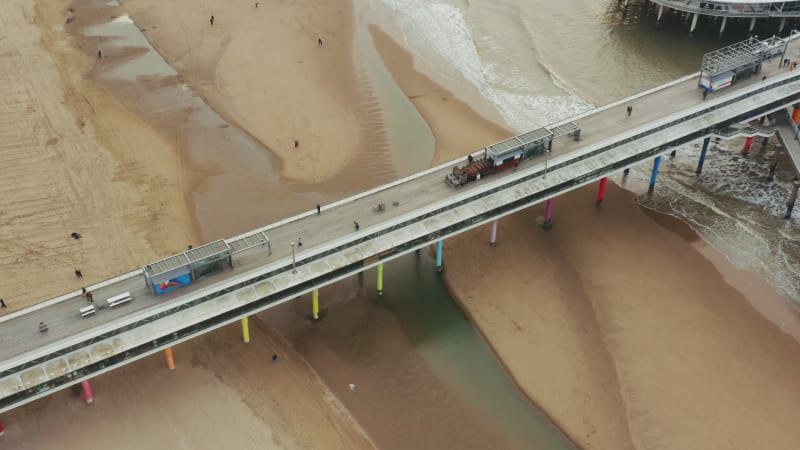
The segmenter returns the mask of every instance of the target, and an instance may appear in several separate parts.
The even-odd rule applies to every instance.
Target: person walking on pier
[[[631,116],[632,110],[634,108],[630,105],[628,106],[627,107],[627,116]]]
[[[709,90],[707,89],[709,88],[704,88],[703,91],[702,96],[704,100],[707,98]]]
[[[82,279],[82,273],[80,269],[76,269],[75,272],[74,272],[77,279]]]
[[[298,248],[302,246],[301,238],[299,237],[298,236],[297,243]]]

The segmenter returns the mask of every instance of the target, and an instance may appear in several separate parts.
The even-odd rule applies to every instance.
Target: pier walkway
[[[669,151],[672,147],[715,134],[716,130],[764,116],[800,102],[800,70],[779,69],[778,60],[766,62],[767,80],[754,76],[702,99],[697,73],[547,127],[550,133],[576,123],[580,128],[580,141],[568,135],[555,138],[551,152],[523,162],[519,167],[454,189],[444,182],[446,174],[467,159],[447,163],[323,207],[320,214],[313,210],[218,243],[233,248],[232,267],[165,294],[155,295],[145,281],[144,270],[136,270],[91,287],[96,313],[83,318],[78,311],[88,305],[79,292],[72,292],[0,318],[0,412],[5,411],[238,320],[414,250],[536,204]],[[107,298],[128,292],[133,300],[113,308],[103,307]],[[795,40],[789,47],[793,60],[799,51]],[[41,334],[36,326],[44,321],[50,329]],[[374,209],[381,201],[386,205],[382,212]],[[625,113],[628,105],[634,107],[630,117]],[[290,245],[302,237],[302,247]],[[292,248],[297,256],[293,264]]]

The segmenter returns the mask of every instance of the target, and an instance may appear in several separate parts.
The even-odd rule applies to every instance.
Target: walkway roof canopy
[[[708,75],[713,76],[719,75],[729,71],[738,71],[741,69],[757,65],[763,60],[775,56],[775,52],[783,49],[787,41],[773,36],[767,40],[761,41],[756,38],[752,37],[748,39],[714,51],[704,55],[701,70]]]
[[[184,252],[147,265],[144,268],[145,275],[149,277],[154,277],[168,272],[177,268],[184,267],[196,262],[211,259],[216,256],[223,255],[229,255],[231,250],[227,243],[223,240],[218,240],[202,246],[188,250]]]

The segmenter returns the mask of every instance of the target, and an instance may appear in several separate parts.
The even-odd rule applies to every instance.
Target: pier
[[[800,157],[797,129],[786,109],[800,103],[800,71],[783,68],[777,58],[764,62],[770,77],[750,76],[706,96],[698,86],[699,72],[495,145],[499,148],[512,139],[542,146],[543,151],[521,162],[518,166],[455,188],[444,182],[454,166],[465,164],[467,156],[445,164],[240,235],[193,248],[87,288],[93,294],[95,310],[90,314],[81,314],[88,303],[80,291],[72,292],[0,318],[0,413],[72,385],[81,384],[87,404],[103,392],[92,392],[90,378],[163,350],[167,368],[176,370],[172,346],[233,322],[241,323],[244,343],[249,342],[248,316],[312,292],[313,304],[308,306],[315,320],[320,314],[318,288],[377,266],[379,291],[393,289],[381,281],[385,262],[409,252],[435,244],[437,269],[446,269],[446,237],[492,222],[491,245],[502,239],[500,218],[539,203],[548,204],[544,225],[556,226],[558,195],[601,180],[596,203],[601,203],[606,178],[633,165],[653,162],[651,186],[656,189],[659,159],[679,145],[713,136],[729,137],[767,133],[748,124],[770,114],[777,119],[776,129],[793,159]],[[798,56],[798,44],[791,42],[787,55]],[[47,323],[47,332],[37,330],[38,323]]]

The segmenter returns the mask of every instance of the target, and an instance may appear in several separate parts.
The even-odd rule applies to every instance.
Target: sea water
[[[561,120],[587,110],[698,71],[703,54],[746,38],[741,28],[728,28],[726,37],[719,39],[715,24],[702,24],[691,38],[682,18],[666,18],[660,30],[655,25],[654,12],[633,5],[625,15],[615,0],[378,0],[375,7],[383,18],[390,17],[417,58],[447,77],[464,80],[495,106],[508,125],[520,133]],[[789,160],[774,139],[765,146],[756,143],[747,158],[740,154],[743,138],[713,143],[701,177],[695,174],[700,141],[677,148],[677,157],[663,162],[655,195],[639,197],[642,205],[683,219],[709,243],[726,254],[735,266],[765,275],[777,290],[800,307],[800,212],[790,222],[783,219],[794,173]],[[634,167],[626,187],[644,195],[650,174],[650,165]],[[766,181],[770,160],[778,156],[778,172],[775,182]]]

